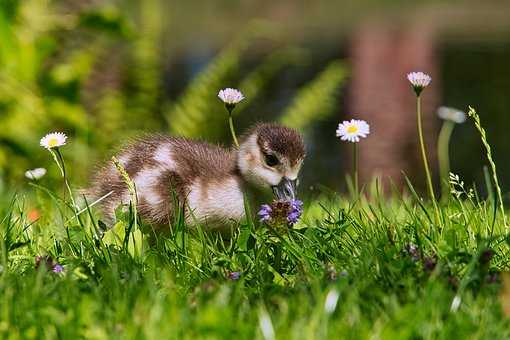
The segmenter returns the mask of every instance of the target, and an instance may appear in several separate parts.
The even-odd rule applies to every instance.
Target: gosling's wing
[[[176,200],[185,196],[186,185],[178,173],[176,163],[173,158],[173,146],[175,142],[173,138],[155,135],[143,137],[130,143],[119,152],[116,157],[135,185],[137,196],[139,213],[153,223],[167,223],[172,213],[172,203]],[[93,185],[90,191],[96,197],[102,197],[109,194],[102,204],[103,210],[108,217],[112,219],[115,208],[121,204],[127,204],[130,200],[129,190],[124,180],[113,163],[109,162],[106,166],[100,168],[94,177]]]

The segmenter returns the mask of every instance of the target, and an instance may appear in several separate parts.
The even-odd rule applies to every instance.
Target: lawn
[[[43,182],[33,185],[25,195],[15,195],[1,206],[0,333],[2,338],[84,338],[93,339],[116,338],[297,338],[382,338],[386,339],[431,338],[509,338],[509,319],[510,279],[502,272],[508,269],[508,243],[502,220],[491,200],[482,200],[453,177],[449,183],[453,193],[440,202],[441,224],[433,222],[433,207],[413,194],[403,195],[396,192],[383,196],[376,180],[366,188],[368,199],[324,194],[305,200],[304,214],[300,222],[291,229],[274,229],[254,221],[244,222],[226,239],[197,227],[186,226],[178,218],[165,235],[153,233],[150,227],[135,224],[134,214],[129,208],[119,209],[115,228],[106,230],[89,209],[75,217],[59,186],[56,193],[44,188]]]
[[[401,75],[401,84],[389,79],[388,86],[408,87],[407,97],[416,96],[416,113],[398,119],[417,119],[419,148],[404,157],[422,156],[424,178],[393,178],[396,182],[405,179],[403,187],[389,185],[387,179],[358,180],[358,159],[354,157],[346,191],[330,189],[339,185],[351,158],[342,146],[353,146],[353,155],[364,152],[362,138],[371,138],[369,124],[343,111],[345,84],[356,74],[338,49],[341,40],[334,35],[334,53],[327,58],[314,52],[321,49],[323,31],[315,27],[316,41],[295,45],[277,40],[279,30],[258,20],[239,31],[231,20],[224,20],[229,27],[222,47],[193,29],[186,18],[200,18],[195,11],[169,15],[165,1],[87,1],[0,1],[0,339],[328,339],[510,339],[509,220],[503,203],[508,189],[501,190],[486,133],[474,109],[468,111],[486,153],[485,188],[477,188],[450,172],[449,157],[460,150],[449,150],[453,127],[467,120],[464,112],[443,107],[444,120],[438,143],[439,175],[429,170],[429,163],[435,165],[435,153],[426,152],[424,140],[436,138],[430,133],[423,136],[420,93],[431,83],[431,77],[419,71]],[[309,158],[303,163],[313,174],[299,190],[303,216],[292,227],[259,220],[259,206],[244,200],[248,218],[221,235],[202,225],[186,225],[183,212],[158,231],[137,214],[136,204],[118,206],[113,223],[105,221],[95,203],[85,201],[79,188],[90,186],[89,176],[99,159],[108,159],[120,142],[143,133],[162,133],[236,146],[236,135],[257,121],[273,121],[298,130],[309,142]],[[162,43],[170,39],[181,45],[181,32],[163,24],[182,16],[193,40],[190,49],[175,50],[174,44]],[[504,90],[487,81],[482,92],[493,93],[497,107],[504,107]],[[471,158],[480,152],[469,147],[479,141],[471,136],[459,141]],[[471,82],[455,78],[459,91],[472,90]],[[50,130],[68,133],[69,141],[60,135],[39,141]],[[216,95],[225,86],[237,86],[243,94],[229,90],[230,95]],[[134,182],[125,175],[133,203],[137,200]],[[485,111],[492,124],[506,126],[493,112]],[[326,125],[343,117],[351,119],[340,124],[335,139],[335,126]],[[383,102],[390,97],[375,95],[366,101]],[[211,32],[222,21],[211,15]],[[403,41],[410,27],[395,32]],[[301,206],[295,205],[292,219],[297,221]],[[433,178],[436,174],[441,181],[441,195]],[[34,171],[22,177],[27,168],[47,168]]]

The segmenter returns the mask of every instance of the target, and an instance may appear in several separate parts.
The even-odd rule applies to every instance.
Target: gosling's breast
[[[244,200],[241,182],[237,177],[229,177],[219,180],[206,181],[203,179],[198,179],[192,183],[187,200],[189,208],[189,213],[187,217],[189,223],[197,221],[209,224],[222,223],[230,221],[238,221],[245,217]]]

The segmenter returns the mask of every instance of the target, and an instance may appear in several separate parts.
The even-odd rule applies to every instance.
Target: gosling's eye
[[[265,154],[264,157],[265,157],[265,161],[268,166],[273,167],[279,164],[279,161],[277,157],[271,154]]]

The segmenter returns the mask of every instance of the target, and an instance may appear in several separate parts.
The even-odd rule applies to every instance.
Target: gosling
[[[187,224],[200,224],[214,228],[236,223],[245,218],[244,194],[251,188],[272,190],[277,199],[295,199],[297,180],[305,155],[305,149],[303,139],[297,131],[277,124],[263,123],[254,126],[242,137],[239,149],[228,149],[215,145],[183,138],[158,135],[145,136],[130,143],[116,157],[134,183],[137,195],[137,211],[145,222],[155,225],[170,225],[174,219],[177,211],[182,211]],[[115,209],[122,204],[130,204],[130,195],[127,186],[113,163],[98,171],[94,177],[92,188],[88,190],[89,198],[97,199],[103,197],[100,205],[106,220],[112,221]]]

